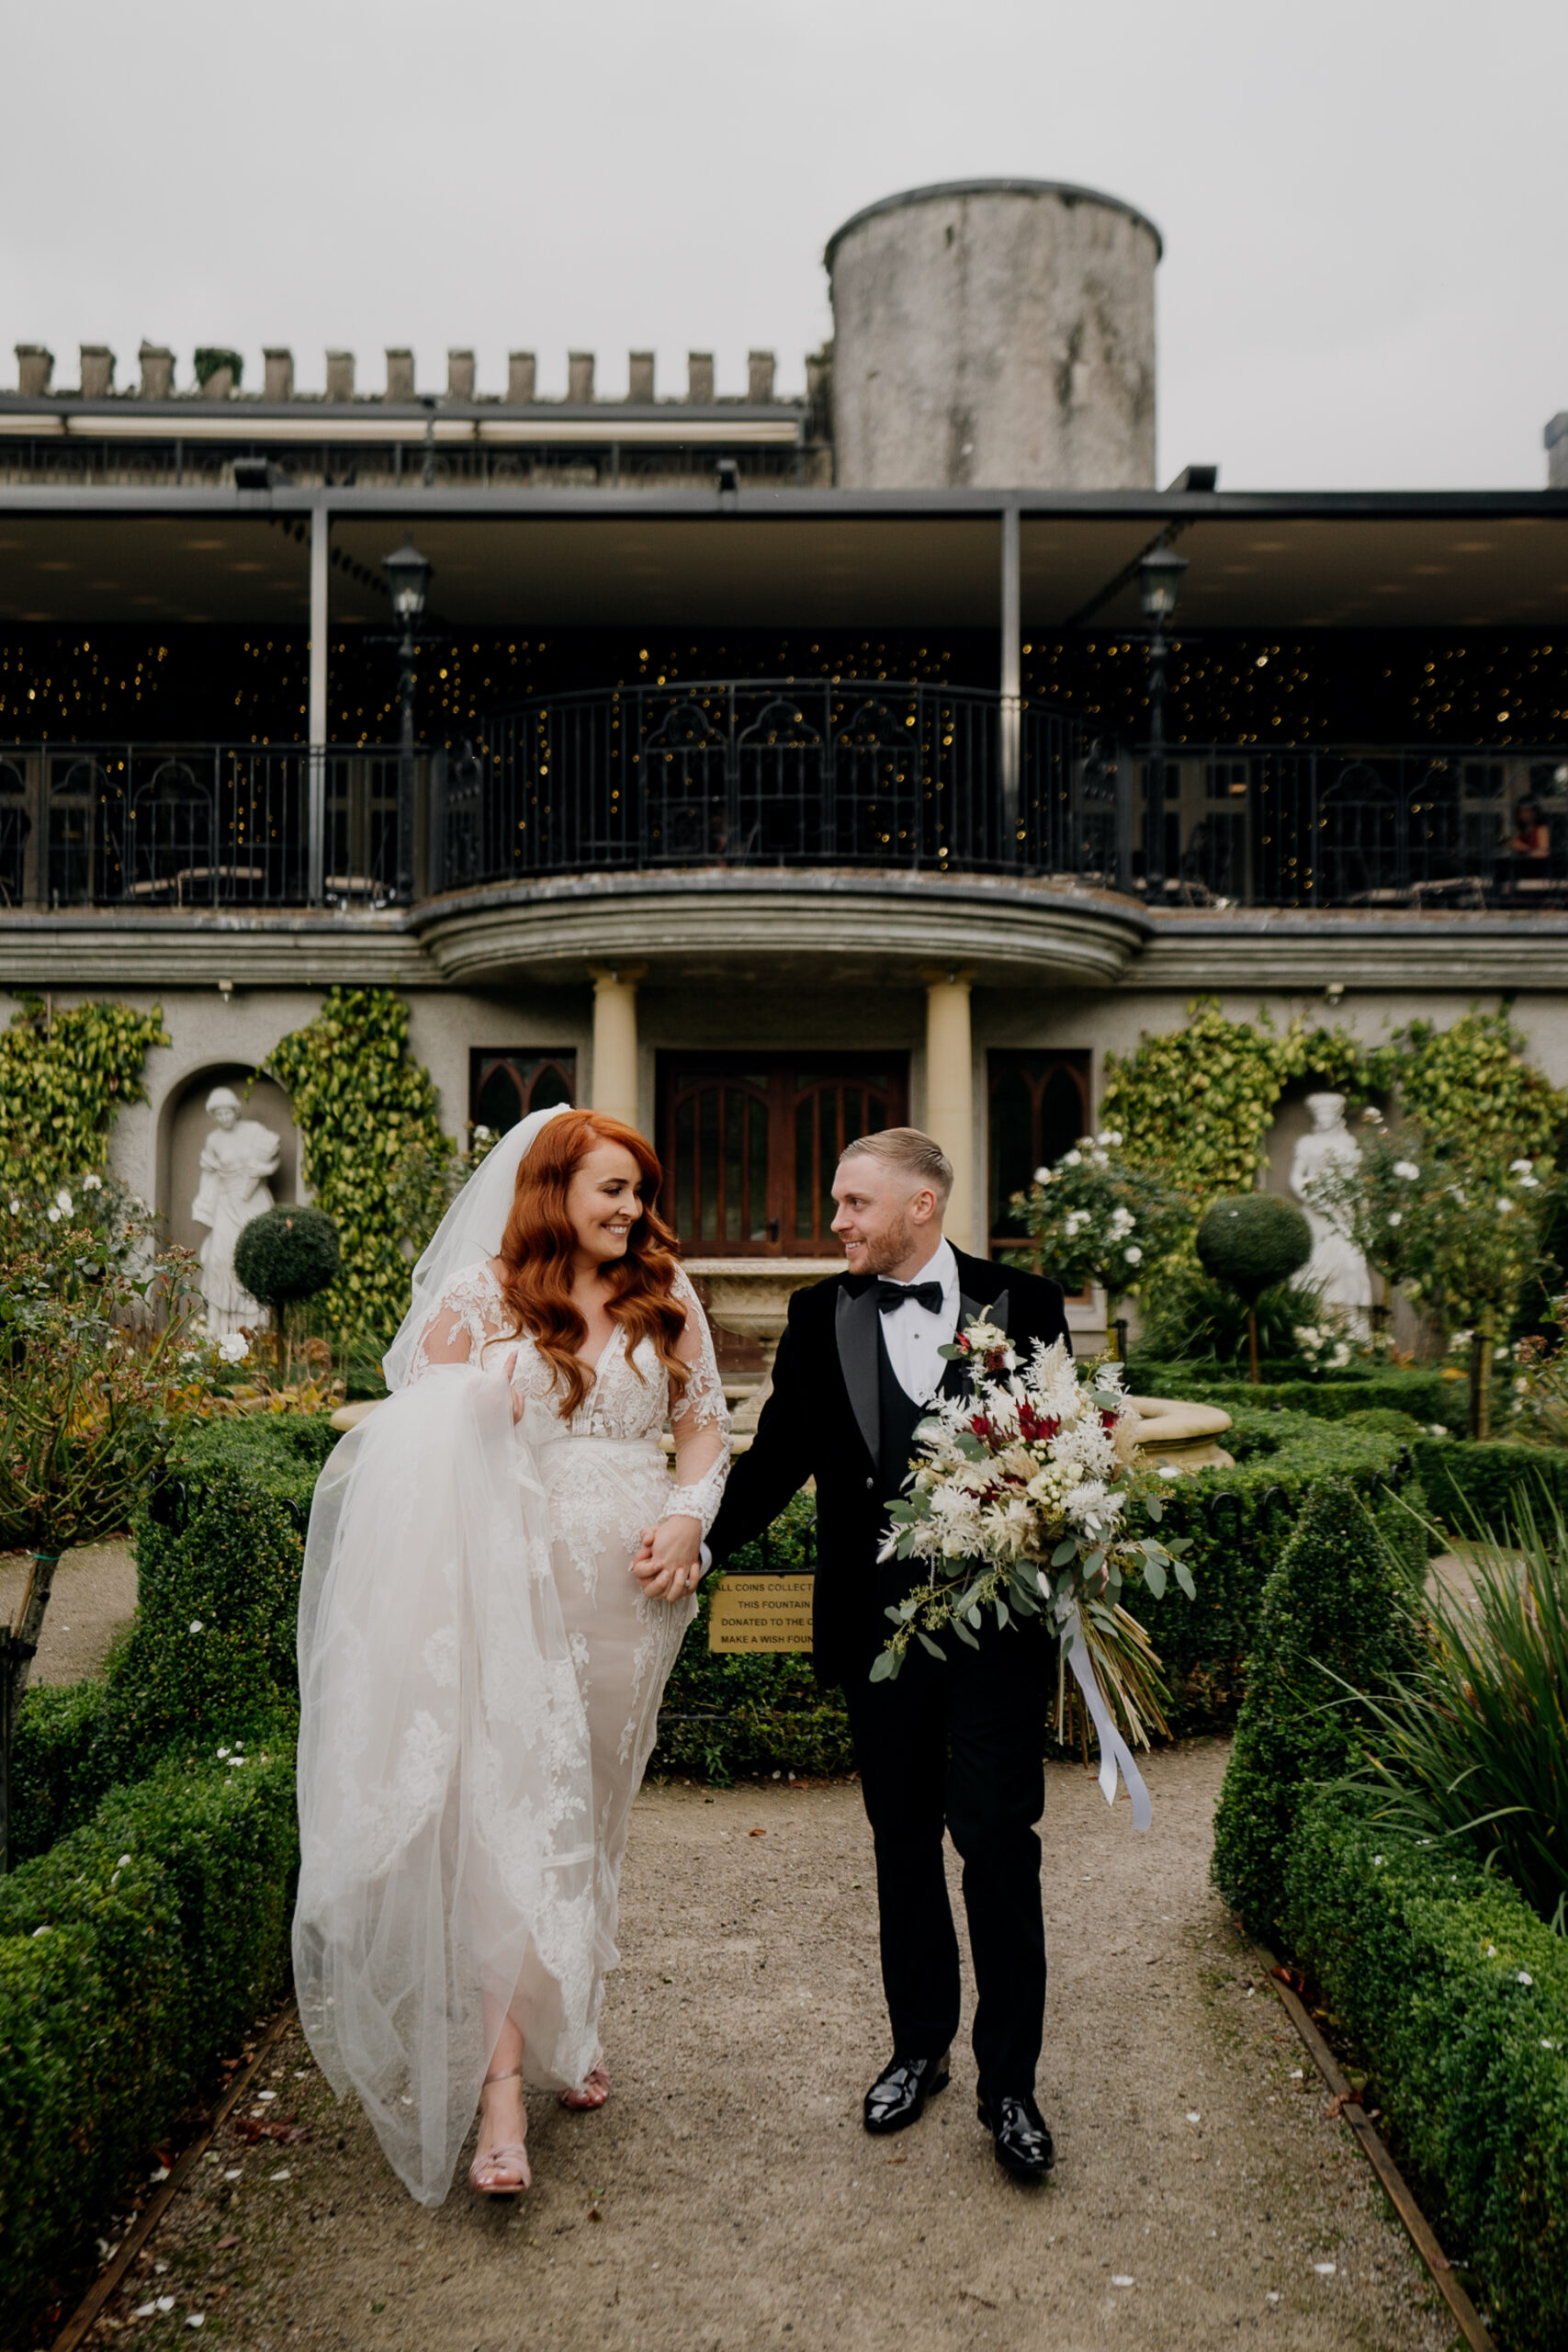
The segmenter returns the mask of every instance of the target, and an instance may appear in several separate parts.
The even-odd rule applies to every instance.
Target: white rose
[[[1402,1212],[1395,1211],[1390,1213],[1386,1223],[1392,1227],[1397,1227],[1402,1224],[1403,1218]]]
[[[1499,1214],[1508,1214],[1513,1211],[1515,1204],[1511,1199],[1505,1195],[1499,1195],[1496,1202],[1496,1209]]]
[[[217,1351],[220,1360],[227,1364],[236,1364],[243,1362],[248,1358],[250,1351],[248,1340],[242,1331],[224,1336],[220,1341]]]
[[[1136,1245],[1129,1245],[1123,1252],[1126,1263],[1135,1266],[1141,1263],[1143,1253],[1141,1248]]]
[[[58,1207],[64,1215],[73,1214],[73,1204],[72,1196],[68,1190],[62,1188],[55,1196]]]
[[[1033,1172],[1033,1182],[1043,1186],[1052,1181],[1052,1172],[1050,1169],[1043,1166],[1036,1169]]]
[[[1419,1168],[1408,1159],[1394,1163],[1393,1173],[1401,1179],[1412,1182],[1419,1178]]]
[[[83,1178],[83,1188],[85,1193],[103,1189],[102,1181],[95,1172],[89,1172]]]
[[[51,1204],[47,1212],[48,1220],[52,1224],[58,1224],[61,1220],[62,1213],[58,1206]]]
[[[19,1216],[21,1210],[21,1204],[18,1198],[12,1198],[9,1203],[9,1212],[12,1216]]]
[[[1529,1174],[1532,1170],[1533,1162],[1529,1158],[1519,1158],[1509,1164],[1509,1172],[1521,1177]]]
[[[1077,1148],[1064,1155],[1062,1165],[1068,1167],[1076,1167],[1081,1164],[1083,1155]]]

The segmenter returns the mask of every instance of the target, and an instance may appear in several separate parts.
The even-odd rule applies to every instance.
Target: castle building
[[[257,393],[232,353],[200,351],[186,382],[170,350],[144,343],[130,384],[106,346],[83,345],[75,388],[57,389],[50,353],[19,345],[17,389],[0,394],[0,989],[161,1002],[174,1044],[152,1057],[152,1102],[121,1120],[119,1163],[187,1241],[190,1145],[210,1085],[254,1070],[335,982],[395,985],[455,1134],[567,1093],[637,1120],[666,1156],[672,1215],[694,1255],[808,1259],[829,1251],[827,1178],[846,1135],[910,1116],[939,1133],[960,1170],[953,1229],[980,1249],[1008,1238],[1010,1193],[1095,1119],[1104,1058],[1213,990],[1232,1009],[1324,1010],[1368,1036],[1506,996],[1554,1077],[1568,1073],[1568,417],[1547,426],[1551,484],[1534,492],[1233,493],[1197,461],[1163,489],[1155,482],[1156,228],[1130,204],[1074,186],[999,179],[919,188],[867,207],[828,243],[835,339],[786,393],[762,351],[732,388],[695,352],[679,390],[634,352],[625,399],[598,395],[593,355],[572,353],[564,400],[540,399],[530,351],[491,389],[458,350],[435,391],[405,349],[387,352],[383,386],[361,390],[354,354],[329,353],[324,397],[298,394],[290,353],[271,349]],[[1275,1146],[1282,1168],[1303,1112],[1287,1103]]]

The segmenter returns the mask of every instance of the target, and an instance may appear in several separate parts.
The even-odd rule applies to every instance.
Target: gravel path
[[[1196,1742],[1154,1759],[1155,1832],[1140,1840],[1075,1763],[1052,1765],[1044,1836],[1052,1996],[1040,2098],[1059,2147],[1054,2183],[1028,2192],[1003,2177],[976,2120],[970,2052],[919,2126],[890,2143],[859,2129],[860,2095],[886,2054],[868,1838],[855,1787],[649,1788],[637,1804],[626,1877],[625,1964],[611,1992],[606,2040],[615,2094],[601,2114],[576,2118],[539,2100],[531,2133],[536,2188],[519,2205],[476,2203],[460,2186],[436,2213],[406,2199],[352,2103],[338,2110],[295,2033],[279,2048],[260,2117],[296,2118],[312,2132],[307,2145],[244,2144],[231,2129],[174,2208],[96,2342],[189,2343],[188,2320],[253,2352],[296,2345],[423,2352],[750,2351],[759,2345],[854,2352],[1077,2352],[1104,2344],[1177,2352],[1253,2339],[1294,2352],[1440,2352],[1451,2331],[1344,2127],[1324,2120],[1325,2098],[1294,2034],[1205,1882],[1212,1814],[1225,1758],[1222,1742]]]
[[[48,1684],[70,1684],[100,1671],[114,1637],[133,1617],[137,1603],[137,1571],[128,1544],[111,1542],[76,1548],[62,1555],[55,1575],[31,1679]],[[0,1620],[14,1625],[31,1566],[31,1554],[0,1555]]]

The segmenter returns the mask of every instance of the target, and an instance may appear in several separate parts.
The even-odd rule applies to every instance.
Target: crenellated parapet
[[[820,402],[826,356],[807,359],[805,396],[782,397],[776,388],[776,355],[762,349],[748,353],[745,390],[720,391],[713,352],[690,352],[683,390],[658,391],[655,354],[644,349],[629,353],[626,393],[606,395],[597,389],[597,354],[577,350],[569,352],[565,394],[553,400],[539,394],[536,353],[525,350],[509,352],[505,390],[480,388],[475,349],[452,347],[446,355],[446,381],[440,389],[419,383],[415,353],[405,345],[387,348],[382,388],[358,389],[356,354],[344,348],[326,351],[322,391],[302,391],[297,385],[294,352],[287,346],[265,347],[262,386],[254,392],[244,386],[239,355],[197,350],[186,382],[176,383],[177,356],[167,346],[145,342],[140,346],[138,379],[117,385],[117,356],[107,344],[81,345],[78,380],[74,387],[55,384],[55,356],[42,344],[17,344],[16,399],[26,401],[176,404],[217,398],[254,411],[369,404],[382,407],[435,402],[491,408],[597,407],[618,410],[672,406],[800,410]]]

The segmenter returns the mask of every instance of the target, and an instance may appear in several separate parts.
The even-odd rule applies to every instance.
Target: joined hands
[[[676,1600],[694,1592],[701,1577],[701,1521],[695,1517],[676,1514],[641,1531],[639,1548],[630,1563],[631,1572],[649,1598]]]

